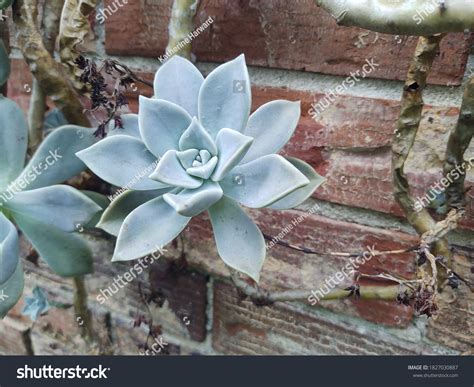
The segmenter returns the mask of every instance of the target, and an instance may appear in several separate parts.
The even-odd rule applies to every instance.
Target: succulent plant
[[[40,316],[48,312],[51,307],[51,305],[44,291],[40,287],[35,287],[32,292],[32,296],[25,296],[24,304],[22,312],[22,315],[30,317],[31,321],[36,321]]]
[[[309,197],[323,180],[309,165],[297,159],[283,157],[276,154],[292,136],[300,117],[300,103],[281,100],[273,101],[260,107],[250,117],[251,97],[249,77],[244,56],[237,58],[218,67],[205,79],[192,63],[178,56],[173,57],[157,70],[154,83],[155,98],[139,97],[139,115],[123,115],[123,129],[110,130],[111,135],[77,154],[96,175],[112,184],[131,189],[120,194],[105,211],[98,226],[110,233],[118,236],[113,261],[123,261],[139,258],[172,241],[185,227],[191,218],[207,210],[213,227],[218,253],[227,265],[248,275],[257,281],[266,254],[264,236],[239,204],[252,208],[270,207],[276,209],[293,208]]]
[[[69,186],[57,185],[85,169],[85,165],[75,156],[76,152],[93,144],[95,140],[90,129],[69,125],[55,129],[44,141],[24,168],[28,135],[26,121],[20,108],[16,103],[0,94],[0,318],[4,317],[8,311],[16,304],[23,291],[24,278],[20,257],[19,238],[16,225],[54,272],[62,276],[76,276],[92,272],[92,255],[87,243],[76,233],[78,224],[85,225],[102,209],[94,201],[84,194]]]
[[[0,10],[3,10],[7,8],[13,4],[13,0],[0,0]]]

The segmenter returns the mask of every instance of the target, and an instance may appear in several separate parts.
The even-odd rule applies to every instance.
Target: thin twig
[[[365,252],[348,253],[346,252],[326,252],[316,251],[303,246],[297,246],[281,240],[275,237],[273,237],[267,234],[263,233],[265,239],[274,243],[282,246],[288,248],[305,253],[305,254],[314,255],[338,256],[352,258],[356,258],[362,256]],[[398,254],[402,254],[414,251],[418,249],[418,244],[405,249],[390,250],[384,251],[379,251],[371,249],[370,254],[372,256],[393,255]]]
[[[129,77],[136,81],[152,88],[154,87],[152,82],[150,82],[136,75],[137,74],[133,71],[127,66],[114,59],[106,59],[103,63],[102,68],[108,65],[109,65],[115,69],[115,70],[121,74],[122,78]]]
[[[83,277],[73,277],[74,289],[74,307],[76,315],[77,321],[79,323],[81,336],[83,337],[86,342],[90,343],[96,341],[95,333],[93,328],[92,315],[87,305],[87,295],[88,295]]]

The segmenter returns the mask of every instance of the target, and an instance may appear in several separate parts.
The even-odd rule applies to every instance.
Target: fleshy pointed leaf
[[[211,72],[202,85],[199,95],[199,120],[207,131],[215,138],[218,132],[223,128],[230,128],[237,131],[242,132],[246,125],[249,116],[251,104],[251,94],[250,83],[244,55],[240,55],[236,59],[221,65]]]
[[[182,135],[179,141],[179,150],[184,151],[191,149],[201,150],[205,150],[209,151],[211,155],[215,156],[217,153],[217,149],[214,141],[206,130],[202,126],[196,117],[194,117],[191,124]]]
[[[31,190],[61,183],[85,170],[86,166],[81,160],[76,157],[75,153],[84,149],[92,145],[96,140],[91,129],[72,125],[68,125],[56,129],[47,136],[21,174],[12,184],[18,189],[27,190]]]
[[[70,277],[88,274],[92,272],[92,253],[88,245],[81,236],[75,233],[67,233],[55,227],[49,226],[17,213],[13,213],[13,217],[17,225],[39,254],[47,263],[52,270],[59,275],[65,277]]]
[[[277,155],[267,155],[246,164],[240,165],[234,168],[229,175],[220,182],[225,195],[250,208],[259,208],[268,206],[299,188],[309,184],[309,179],[288,161],[281,156]]]
[[[137,208],[127,216],[120,230],[114,254],[113,261],[125,261],[137,259],[160,249],[174,239],[185,227],[190,219],[179,214],[160,197],[145,203]]]
[[[22,315],[30,317],[31,321],[36,321],[41,315],[45,314],[49,310],[51,306],[47,297],[43,290],[39,287],[35,287],[32,292],[32,296],[25,297],[24,306],[22,311]]]
[[[7,202],[6,206],[11,212],[21,214],[25,217],[27,217],[44,224],[53,226],[65,232],[72,232],[77,231],[78,226],[84,226],[93,218],[95,214],[101,211],[101,207],[77,190],[69,186],[61,185],[57,185],[29,191],[20,192],[15,195],[11,200]]]
[[[0,284],[8,280],[13,274],[17,266],[19,258],[19,246],[18,233],[14,225],[0,212]]]
[[[161,157],[169,150],[177,150],[180,137],[191,123],[192,117],[181,107],[173,103],[164,100],[152,99],[140,96],[139,101],[139,126],[142,139],[150,151],[157,157]]]
[[[170,185],[174,187],[179,187],[192,189],[197,188],[202,184],[202,180],[191,176],[186,172],[178,158],[176,151],[170,150],[161,158],[154,172],[150,176],[150,178],[158,181],[164,184]]]
[[[278,153],[290,139],[294,132],[298,123],[301,113],[300,102],[294,102],[283,100],[276,100],[265,104],[256,110],[250,117],[247,126],[243,132],[246,135],[254,138],[254,142],[240,163],[243,164],[254,160],[262,156],[271,154]]]
[[[116,135],[102,140],[90,147],[76,154],[96,175],[104,180],[116,186],[137,190],[147,190],[164,188],[166,186],[147,177],[155,168],[158,162],[155,156],[149,152],[143,143],[139,140],[130,136],[124,135]]]
[[[325,182],[325,178],[316,173],[314,169],[308,164],[297,158],[285,158],[302,173],[306,176],[310,183],[292,192],[281,199],[273,203],[269,208],[281,210],[294,208],[309,198],[318,187]]]
[[[10,309],[14,307],[20,298],[23,292],[24,284],[24,278],[22,265],[20,260],[18,260],[16,268],[12,276],[4,283],[0,283],[0,319],[3,319],[7,314]]]
[[[134,210],[141,205],[171,190],[170,188],[160,190],[142,191],[127,191],[122,193],[112,201],[105,211],[96,227],[100,228],[112,235],[118,236],[121,227],[126,217]]]
[[[214,171],[218,161],[218,158],[215,156],[209,160],[204,164],[199,166],[191,167],[185,170],[190,175],[206,180],[210,177],[213,171]]]
[[[211,181],[207,181],[202,186],[197,189],[191,190],[184,190],[176,194],[174,193],[168,193],[163,196],[164,200],[180,214],[187,217],[192,217],[197,215],[209,208],[210,206],[219,201],[222,196],[223,192],[220,185]]]
[[[123,114],[119,117],[122,123],[122,128],[116,126],[115,121],[110,121],[109,126],[108,137],[118,135],[126,135],[137,138],[141,140],[141,135],[139,129],[139,120],[137,114]]]
[[[259,281],[260,272],[264,262],[266,253],[265,243],[262,233],[251,219],[237,203],[225,196],[209,209],[209,213],[216,242],[218,253],[227,265],[249,276],[257,282]]]
[[[20,174],[24,166],[27,147],[27,142],[28,130],[27,123],[19,106],[13,101],[0,95],[0,192]]]
[[[177,152],[177,156],[180,161],[182,166],[186,169],[191,167],[193,162],[198,154],[200,152],[196,149],[189,149],[185,151],[181,151]]]
[[[199,91],[204,80],[198,69],[188,60],[177,55],[175,55],[159,68],[155,76],[154,84],[155,98],[162,99],[178,105],[187,111],[191,117],[198,115],[198,101]]]
[[[230,170],[240,162],[252,144],[253,138],[244,135],[234,130],[225,128],[219,132],[216,138],[216,143],[218,150],[218,162],[211,178],[215,181],[219,181],[227,175]]]
[[[101,217],[103,213],[110,203],[109,199],[104,195],[93,191],[81,190],[80,192],[96,203],[101,209],[99,212],[97,212],[91,220],[82,226],[87,229],[91,229],[95,228]],[[82,224],[78,228],[79,232],[80,231]]]

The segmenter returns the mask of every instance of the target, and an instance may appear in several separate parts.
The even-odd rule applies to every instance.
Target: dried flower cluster
[[[96,112],[101,110],[106,112],[106,117],[101,122],[94,133],[95,136],[103,138],[106,136],[109,123],[113,123],[113,129],[118,128],[123,128],[123,126],[119,111],[123,107],[129,104],[124,92],[133,85],[134,81],[128,69],[113,60],[104,60],[99,68],[93,60],[88,59],[81,55],[76,58],[75,63],[82,72],[80,79],[90,90],[91,112]],[[109,92],[104,74],[112,79],[114,83],[113,90]]]

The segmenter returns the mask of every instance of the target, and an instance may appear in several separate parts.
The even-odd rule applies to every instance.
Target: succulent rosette
[[[251,94],[249,77],[244,55],[217,67],[205,80],[193,63],[177,55],[168,61],[156,72],[154,84],[155,94],[153,98],[139,97],[139,115],[123,115],[123,129],[111,130],[111,136],[76,154],[98,176],[116,186],[130,188],[115,199],[104,213],[98,227],[118,236],[113,261],[133,260],[150,253],[172,241],[185,227],[191,218],[207,210],[210,218],[219,255],[227,265],[248,275],[257,281],[266,253],[264,238],[260,230],[241,207],[285,209],[294,207],[309,197],[323,180],[308,164],[293,158],[285,158],[276,154],[292,136],[300,117],[300,103],[281,100],[272,101],[262,106],[250,116]]]
[[[86,226],[101,209],[98,204],[83,193],[69,186],[59,184],[87,168],[75,155],[76,152],[92,145],[95,141],[91,129],[69,125],[55,129],[44,141],[25,166],[28,137],[28,127],[20,107],[13,101],[0,95],[0,318],[4,317],[17,302],[23,292],[24,278],[20,255],[20,243],[17,227],[54,272],[65,277],[84,275],[92,271],[92,253],[87,243],[77,232],[78,225]]]

